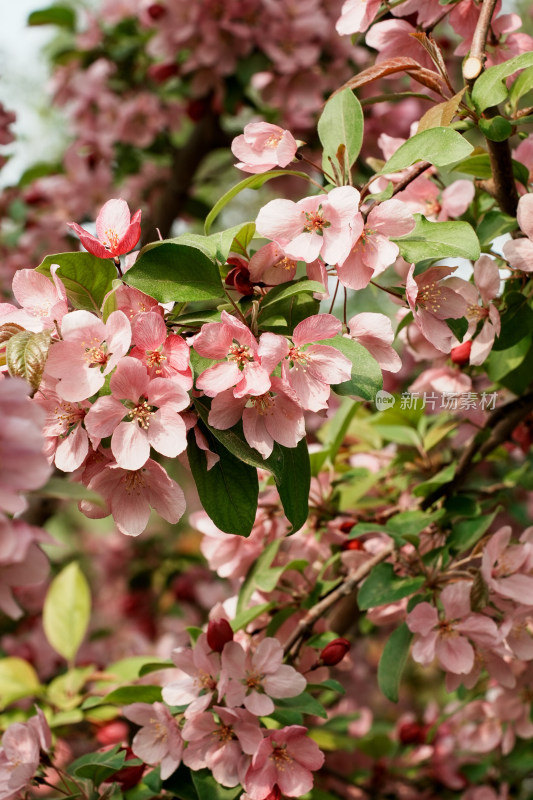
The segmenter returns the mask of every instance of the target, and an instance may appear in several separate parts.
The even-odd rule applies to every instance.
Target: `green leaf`
[[[224,532],[244,536],[249,536],[255,521],[257,508],[259,487],[256,467],[252,467],[240,460],[230,452],[214,437],[205,428],[202,432],[207,436],[210,451],[219,456],[219,460],[208,471],[206,453],[197,446],[194,430],[189,431],[187,438],[188,442],[187,452],[189,463],[202,505],[216,526]]]
[[[431,524],[441,519],[444,515],[443,509],[432,513],[416,510],[414,511],[408,511],[397,514],[389,519],[386,525],[387,532],[392,532],[404,536],[412,536],[421,532]]]
[[[206,769],[191,771],[191,777],[198,796],[198,800],[233,800],[243,791],[241,786],[229,788],[222,787],[214,778],[210,771]]]
[[[477,261],[480,255],[480,248],[479,241],[474,230],[467,222],[461,221],[439,222],[431,222],[421,215],[415,213],[416,225],[412,232],[401,238],[393,239],[399,247],[402,257],[409,262],[416,263],[423,260],[450,257],[454,258],[461,257]]]
[[[26,697],[34,696],[40,692],[40,682],[37,674],[33,666],[23,659],[16,657],[8,657],[0,659],[0,708],[4,708],[11,703]]]
[[[101,705],[115,704],[121,706],[137,702],[152,703],[161,701],[161,687],[147,684],[142,685],[126,686],[117,688],[109,693],[101,699]]]
[[[464,159],[471,153],[474,148],[461,134],[448,127],[435,127],[414,135],[398,148],[377,174],[388,174],[402,170],[418,161],[426,161],[436,166],[442,167]]]
[[[316,699],[304,691],[303,693],[295,697],[287,698],[275,698],[275,704],[277,708],[295,711],[305,714],[311,714],[322,718],[327,719],[328,715],[323,705]]]
[[[248,445],[243,433],[241,423],[228,430],[219,430],[208,425],[209,405],[206,398],[194,398],[194,404],[200,417],[214,438],[221,442],[223,446],[239,459],[250,466],[270,471],[275,480],[286,516],[296,531],[302,526],[307,518],[310,481],[310,460],[305,439],[301,440],[296,448],[285,448],[275,442],[272,454],[267,459],[263,459],[258,451]]]
[[[81,690],[84,686],[88,679],[94,672],[95,666],[91,665],[86,667],[71,669],[55,678],[49,683],[46,693],[46,697],[51,704],[61,710],[70,710],[75,709],[81,704],[82,700]]]
[[[308,292],[302,292],[287,298],[268,308],[260,317],[261,329],[284,335],[292,335],[294,329],[298,323],[319,312],[319,301],[311,297]]]
[[[452,528],[451,534],[447,537],[447,544],[450,548],[460,552],[468,550],[484,535],[492,523],[496,515],[501,510],[501,506],[497,510],[490,514],[476,517],[471,519],[462,520],[456,523]]]
[[[473,103],[478,113],[483,112],[486,108],[495,106],[506,99],[508,95],[508,90],[503,81],[518,70],[528,68],[533,66],[533,52],[527,52],[485,70],[475,82],[472,90],[471,97]]]
[[[415,447],[421,447],[423,442],[415,429],[406,425],[396,425],[376,424],[373,427],[380,435],[384,440],[400,444]]]
[[[15,334],[8,339],[6,347],[6,363],[11,376],[23,378],[29,383],[34,392],[39,388],[46,363],[51,339],[51,330],[44,330],[37,333],[25,330]]]
[[[351,395],[373,401],[377,392],[382,388],[383,384],[381,369],[378,363],[362,345],[347,337],[339,335],[332,338],[318,341],[317,344],[335,347],[352,362],[352,374],[350,380],[332,387],[336,393],[342,395]]]
[[[455,473],[455,464],[451,463],[427,480],[414,487],[413,492],[414,495],[423,497],[427,496],[432,492],[441,486],[453,480]]]
[[[532,342],[531,336],[529,335],[510,347],[503,350],[492,350],[485,364],[487,374],[491,380],[495,382],[499,381],[522,364],[528,352]]]
[[[363,610],[393,602],[413,594],[425,583],[425,576],[409,577],[397,577],[392,564],[381,563],[376,565],[359,589],[357,601],[360,609]]]
[[[509,93],[509,97],[513,110],[516,111],[518,107],[519,99],[533,89],[533,65],[523,71],[513,83]]]
[[[271,601],[267,603],[262,603],[245,609],[236,615],[231,622],[232,629],[235,631],[246,628],[248,624],[264,613],[267,613],[278,605],[275,601]]]
[[[476,230],[480,243],[482,247],[489,246],[497,237],[509,232],[518,229],[517,219],[499,211],[492,210],[486,213],[478,225]]]
[[[124,275],[124,281],[161,302],[177,301],[182,302],[207,300],[222,297],[224,293],[218,268],[208,256],[199,249],[191,246],[169,242],[164,242],[139,256],[136,262]]]
[[[501,116],[498,115],[489,119],[481,118],[479,121],[479,127],[480,129],[487,139],[497,142],[504,141],[512,135],[513,131],[513,127],[510,121]]]
[[[362,144],[364,124],[364,119],[361,105],[351,89],[347,88],[332,96],[326,103],[317,125],[318,135],[324,150],[322,164],[325,172],[331,172],[330,158],[339,167],[340,173],[346,180],[352,166],[358,157]],[[340,165],[337,157],[340,147],[342,155]]]
[[[76,16],[74,10],[68,6],[57,4],[30,13],[27,23],[29,26],[56,25],[74,31],[76,24]]]
[[[279,549],[282,540],[277,539],[266,546],[261,554],[252,566],[248,572],[240,590],[238,599],[237,608],[238,615],[247,608],[254,591],[257,587],[257,580],[263,579],[270,569]]]
[[[49,588],[45,599],[43,611],[43,625],[46,638],[55,651],[69,661],[73,661],[86,632],[90,620],[91,602],[90,590],[87,582],[77,563],[72,562],[60,572],[52,582]]]
[[[453,171],[471,175],[483,179],[488,179],[492,177],[492,170],[488,153],[481,153],[470,157],[463,161],[453,167]],[[523,164],[513,159],[512,164],[513,174],[516,180],[520,182],[527,188],[529,180],[529,171]]]
[[[406,624],[402,622],[402,625],[394,631],[388,639],[383,650],[378,667],[378,683],[380,688],[383,693],[390,701],[397,703],[399,698],[399,684],[408,658],[410,646],[413,635],[409,630]]]
[[[321,283],[303,278],[302,279],[281,284],[271,289],[261,301],[261,311],[266,308],[291,296],[304,292],[311,293],[318,292],[322,293],[325,292],[325,288]],[[259,319],[262,317],[260,311]]]
[[[87,310],[99,314],[106,295],[112,290],[113,282],[117,277],[116,268],[111,260],[98,258],[86,252],[69,252],[47,256],[36,270],[50,278],[50,267],[55,264],[59,264],[59,268],[56,273],[64,284],[67,296],[70,302],[75,309]]]
[[[87,754],[75,760],[69,767],[69,772],[76,777],[90,779],[97,786],[125,766],[130,766],[143,764],[140,759],[130,759],[126,762],[126,750],[118,750],[118,746],[111,750],[101,753],[96,752]]]
[[[38,491],[40,496],[79,501],[82,500],[89,500],[94,503],[97,503],[104,507],[104,502],[100,495],[88,489],[83,484],[71,483],[67,478],[53,477]]]
[[[247,248],[255,233],[255,223],[249,222],[244,224],[240,224],[208,236],[190,233],[184,233],[178,237],[166,240],[162,243],[171,243],[190,246],[200,250],[210,258],[224,264],[230,252],[245,256],[247,255]],[[149,249],[159,246],[159,243],[153,243],[142,249],[141,255]]]
[[[447,325],[457,339],[462,342],[465,335],[468,329],[468,320],[464,317],[454,319],[446,319],[445,321]]]
[[[215,204],[205,220],[204,229],[207,236],[214,221],[226,205],[244,189],[258,189],[268,181],[278,177],[290,175],[300,177],[309,182],[309,177],[306,173],[292,170],[280,169],[269,171],[264,173],[251,175],[240,182],[223,195]]]
[[[499,336],[495,340],[493,347],[493,351],[505,350],[515,345],[530,334],[533,329],[533,311],[528,302],[526,297],[520,292],[508,292],[505,296],[506,309],[501,315],[501,331]]]

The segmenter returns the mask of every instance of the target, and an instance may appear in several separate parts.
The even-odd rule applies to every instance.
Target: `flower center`
[[[121,479],[121,483],[125,491],[129,494],[133,494],[140,495],[144,489],[145,481],[143,474],[143,470],[128,471]]]
[[[156,367],[155,374],[161,374],[162,372],[161,366],[162,362],[166,361],[167,357],[163,353],[159,351],[146,351],[146,363],[149,369]]]
[[[104,246],[111,251],[115,250],[117,248],[119,241],[119,237],[117,233],[114,229],[106,229],[105,234],[105,238],[103,242]]]
[[[250,690],[257,690],[262,688],[261,680],[264,676],[259,674],[255,672],[248,672],[246,677],[245,682],[246,687]]]
[[[54,413],[57,420],[61,425],[64,431],[60,434],[64,439],[80,421],[84,418],[86,413],[85,410],[71,404],[63,400],[59,405],[54,408]]]
[[[274,743],[273,751],[271,755],[270,754],[270,759],[274,761],[276,769],[279,771],[284,771],[286,767],[292,763],[293,759],[288,753],[286,744],[282,745],[277,745]]]
[[[273,133],[269,137],[265,142],[265,147],[269,148],[274,149],[278,146],[282,139],[282,135]]]
[[[269,392],[259,396],[250,396],[248,401],[256,410],[260,415],[266,415],[271,413],[274,405],[274,401]]]
[[[225,725],[221,723],[218,729],[213,733],[219,741],[225,743],[233,740],[235,737],[233,733],[233,727]]]
[[[417,303],[422,306],[431,313],[435,313],[440,310],[443,292],[435,281],[424,286],[419,292],[417,296]]]
[[[253,355],[251,354],[248,346],[236,344],[233,344],[230,348],[228,355],[228,360],[236,362],[239,368],[243,369],[248,362],[253,361]]]
[[[214,691],[217,687],[216,681],[212,676],[205,672],[199,671],[197,679],[201,689],[206,689],[210,691]]]
[[[151,407],[145,399],[144,401],[140,402],[128,411],[128,416],[134,421],[138,422],[139,426],[145,430],[149,429],[150,417],[155,413],[152,409],[152,405]]]
[[[104,343],[95,338],[88,343],[82,341],[82,346],[84,349],[84,359],[90,368],[100,368],[106,364],[110,355],[107,351]]]
[[[296,266],[296,262],[286,256],[277,261],[273,266],[277,268],[283,269],[288,271],[292,269]]]
[[[330,222],[324,219],[322,208],[320,205],[316,212],[304,212],[306,222],[305,220],[303,232],[314,233],[321,236],[323,235],[323,230],[330,226]]]
[[[299,347],[294,346],[289,349],[288,358],[292,362],[297,372],[299,366],[303,366],[303,371],[306,372],[305,368],[309,362],[310,358],[307,354],[303,353]]]

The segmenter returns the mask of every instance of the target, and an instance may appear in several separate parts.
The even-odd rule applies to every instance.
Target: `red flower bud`
[[[339,663],[344,657],[351,647],[350,642],[344,638],[337,638],[330,642],[322,651],[320,655],[320,662],[327,666],[333,666]]]
[[[114,720],[105,724],[97,731],[96,736],[97,741],[102,745],[113,745],[122,742],[128,738],[129,730],[128,724],[120,720]]]
[[[363,545],[360,539],[352,539],[345,542],[342,546],[342,550],[349,550],[356,551],[363,550]]]
[[[241,266],[236,266],[228,272],[225,281],[226,285],[231,286],[241,294],[247,296],[251,296],[254,292],[254,288],[249,278],[249,271],[247,267]]]
[[[208,623],[207,634],[207,643],[212,650],[216,652],[222,652],[224,645],[228,642],[233,640],[233,631],[229,623],[226,619],[223,618],[216,621],[211,621]]]
[[[164,16],[167,12],[166,7],[161,3],[157,2],[153,2],[147,7],[147,12],[151,19],[157,20]]]
[[[472,345],[472,341],[470,340],[463,343],[452,349],[450,355],[452,362],[461,366],[469,363],[470,354]]]
[[[405,722],[399,727],[398,736],[402,744],[423,744],[426,742],[428,730],[428,726],[415,722]]]
[[[148,75],[156,84],[162,84],[170,78],[176,76],[178,73],[178,65],[173,62],[167,62],[163,63],[151,64],[148,69]]]

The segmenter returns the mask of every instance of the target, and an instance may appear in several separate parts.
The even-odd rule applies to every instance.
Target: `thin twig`
[[[473,82],[481,73],[484,67],[486,56],[485,50],[487,37],[496,5],[497,0],[484,0],[482,4],[480,13],[472,41],[469,57],[465,61],[463,67],[463,77],[471,90]]]
[[[284,649],[285,656],[290,653],[295,656],[303,641],[311,631],[316,621],[322,617],[339,601],[344,597],[352,593],[360,581],[368,575],[373,568],[391,555],[395,549],[392,543],[348,575],[340,585],[327,594],[314,606],[310,609],[306,615],[298,624],[285,644]]]

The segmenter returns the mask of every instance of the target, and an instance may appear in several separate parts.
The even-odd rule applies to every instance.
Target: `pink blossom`
[[[164,310],[155,299],[145,294],[139,290],[125,284],[121,284],[114,292],[117,304],[117,310],[123,311],[131,322],[139,315],[147,312],[156,313],[163,317]]]
[[[392,346],[394,335],[390,319],[382,314],[371,312],[363,312],[352,317],[348,322],[349,336],[366,348],[379,364],[382,369],[392,372],[398,372],[402,365],[401,359]]]
[[[92,439],[97,440],[111,436],[111,449],[119,467],[130,470],[138,470],[150,456],[150,446],[166,457],[175,457],[186,449],[186,426],[178,412],[184,410],[190,403],[189,395],[178,379],[164,378],[151,379],[140,361],[129,357],[124,357],[111,377],[110,384],[111,394],[99,398],[92,406],[85,419],[85,426]],[[124,417],[130,418],[123,422]]]
[[[244,705],[247,710],[258,716],[267,716],[276,709],[271,697],[278,698],[294,697],[305,691],[307,681],[303,676],[292,667],[283,664],[283,648],[277,639],[269,637],[263,640],[252,654],[246,653],[240,644],[234,641],[228,642],[224,648],[221,657],[222,669],[220,679],[220,693],[225,697],[227,705],[233,707]]]
[[[145,528],[149,520],[150,508],[154,508],[164,519],[172,524],[177,523],[185,511],[185,499],[182,491],[178,484],[170,478],[162,466],[150,459],[139,470],[125,470],[114,464],[108,464],[102,468],[95,466],[94,474],[87,484],[88,488],[100,494],[106,502],[107,508],[103,510],[97,505],[85,500],[80,503],[80,508],[85,515],[91,518],[101,518],[111,513],[118,528],[122,533],[133,536],[139,535]]]
[[[441,619],[438,610],[426,602],[419,603],[407,616],[407,624],[410,630],[417,635],[412,650],[414,660],[424,665],[429,665],[436,655],[443,669],[452,673],[461,674],[469,673],[474,665],[475,651],[469,639],[479,645],[489,648],[499,643],[501,637],[493,620],[481,614],[471,613],[470,604],[471,582],[465,581],[446,585],[440,596],[444,611]]]
[[[397,198],[403,202],[412,213],[421,213],[428,219],[443,221],[460,217],[467,209],[474,197],[475,189],[473,182],[465,179],[455,181],[441,191],[437,185],[423,175],[417,178],[402,191],[397,194]]]
[[[40,488],[50,476],[51,470],[43,451],[44,447],[42,428],[44,420],[44,412],[28,398],[30,390],[29,384],[20,378],[6,378],[0,382],[0,511],[15,513],[23,511],[26,507],[26,501],[20,496],[21,492],[34,490]]]
[[[0,304],[0,324],[11,322],[18,324],[27,330],[38,331],[55,327],[56,321],[58,325],[68,310],[68,306],[65,289],[57,274],[58,265],[52,265],[51,270],[52,280],[33,269],[26,269],[18,270],[13,277],[12,292],[22,308],[19,309],[9,304]]]
[[[517,211],[517,220],[521,230],[524,232],[527,238],[516,239],[505,243],[503,249],[504,256],[513,269],[517,269],[526,272],[533,272],[533,195],[529,194],[525,194],[519,199]]]
[[[163,699],[168,705],[175,706],[188,705],[184,717],[189,718],[206,710],[214,698],[217,691],[220,668],[220,655],[211,651],[205,632],[199,636],[193,648],[187,647],[175,648],[171,654],[174,664],[185,674],[184,678],[179,678],[163,687]]]
[[[319,195],[305,198],[295,203],[290,200],[282,199],[272,200],[261,209],[256,220],[257,233],[276,242],[289,258],[309,263],[315,261],[320,254],[327,264],[342,262],[347,256],[355,240],[363,228],[363,219],[358,209],[360,194],[354,187],[346,186],[333,188],[327,195]]]
[[[248,123],[244,129],[244,133],[233,140],[231,147],[232,152],[240,160],[235,166],[243,171],[253,173],[262,173],[277,166],[286,167],[294,158],[298,145],[292,134],[276,125],[264,122]]]
[[[451,288],[447,288],[444,278],[451,274],[455,268],[440,266],[431,267],[416,277],[414,275],[414,265],[412,265],[406,280],[406,296],[416,324],[429,342],[443,352],[449,352],[455,337],[445,322],[446,318],[456,319],[467,315],[467,304],[463,297]]]
[[[415,28],[405,20],[390,19],[375,23],[366,36],[366,44],[379,51],[376,60],[376,64],[391,58],[405,56],[414,58],[420,65],[429,69],[433,69],[433,64],[429,56],[424,50],[420,44],[411,34],[416,32]]]
[[[218,723],[210,712],[204,712],[188,719],[183,729],[183,736],[188,742],[183,759],[184,763],[194,770],[208,768],[217,782],[224,786],[230,787],[238,785],[249,761],[248,757],[256,752],[262,740],[262,733],[257,718],[244,709],[229,709],[215,706],[213,710],[218,714]]]
[[[12,589],[16,587],[38,584],[45,580],[49,571],[49,562],[47,557],[40,547],[38,543],[52,541],[46,532],[39,528],[29,525],[22,520],[11,520],[0,513],[0,610],[15,620],[22,616],[22,611],[13,596]]]
[[[341,11],[341,15],[336,24],[336,30],[341,35],[349,35],[354,33],[366,31],[376,15],[381,5],[381,0],[346,0],[343,5]]]
[[[133,739],[132,746],[132,752],[146,763],[154,765],[161,764],[161,777],[164,781],[175,771],[181,762],[183,747],[183,740],[177,722],[163,703],[155,702],[153,704],[141,703],[134,703],[123,707],[123,715],[136,724],[142,726]]]
[[[252,762],[244,778],[243,787],[251,800],[265,800],[276,784],[282,793],[290,797],[298,797],[312,790],[313,784],[313,771],[321,768],[324,762],[324,756],[316,743],[307,737],[307,730],[303,726],[293,725],[268,732],[253,757]]]
[[[87,412],[91,406],[88,402],[71,403],[62,399],[54,389],[55,381],[42,382],[35,397],[35,403],[43,408],[46,413],[46,419],[43,426],[43,433],[46,438],[46,444],[45,451],[51,463],[53,462],[61,471],[72,472],[81,466],[89,451],[89,439],[86,431],[82,424]]]
[[[140,224],[141,214],[139,209],[132,218],[126,200],[118,199],[111,199],[104,204],[99,213],[96,220],[96,237],[74,222],[67,223],[68,227],[76,232],[86,250],[97,257],[104,258],[118,257],[123,254],[129,253],[135,246],[140,238],[141,230]]]
[[[495,337],[500,334],[501,325],[499,312],[493,301],[499,294],[501,280],[498,267],[495,260],[487,255],[482,255],[474,265],[474,286],[459,279],[450,278],[449,284],[450,288],[455,289],[464,297],[468,304],[466,316],[469,322],[467,337],[479,330],[472,342],[469,359],[470,364],[480,365],[486,360],[492,349]]]
[[[296,274],[297,262],[287,257],[281,247],[274,242],[270,243],[262,247],[252,255],[248,265],[250,276],[250,280],[255,283],[261,282],[269,286],[274,286],[292,280]]]
[[[46,750],[50,747],[50,732],[43,714],[39,709],[37,718],[33,717],[26,723],[14,722],[7,728],[2,737],[2,746],[0,750],[0,800],[8,800],[21,797],[22,790],[26,789],[36,772],[39,765],[41,749]]]
[[[399,237],[409,233],[415,227],[415,220],[410,212],[400,200],[387,200],[370,211],[362,233],[353,236],[352,248],[346,259],[337,265],[337,274],[342,284],[350,288],[359,289],[366,287],[374,275],[378,275],[394,262],[400,252],[397,244],[390,241],[389,237]]]
[[[59,396],[65,400],[73,402],[82,401],[94,395],[104,384],[106,375],[111,372],[128,350],[131,342],[131,328],[127,317],[120,311],[111,312],[105,324],[88,311],[76,310],[66,315],[63,319],[61,328],[62,340],[52,343],[44,372],[58,379],[56,390]]]
[[[293,343],[287,354],[287,360],[283,362],[283,376],[294,392],[301,406],[306,410],[317,411],[326,408],[330,394],[330,385],[341,383],[350,379],[352,368],[351,361],[334,347],[320,344],[311,344],[315,341],[332,338],[340,333],[342,328],[340,321],[330,314],[321,314],[311,316],[297,325],[292,335]]]
[[[270,390],[260,395],[249,395],[236,399],[231,389],[218,395],[213,399],[208,420],[213,427],[223,430],[233,427],[242,417],[244,434],[249,445],[259,451],[264,459],[271,455],[275,441],[286,447],[296,447],[298,443],[305,435],[305,426],[302,408],[294,392],[286,382],[273,376]]]
[[[520,544],[510,544],[512,532],[510,526],[504,526],[492,535],[483,551],[481,571],[483,578],[489,589],[499,595],[524,605],[533,605],[533,576],[528,573],[533,561],[533,551],[531,543],[525,541]]]
[[[168,332],[163,318],[157,313],[151,312],[144,314],[140,314],[132,324],[132,335],[134,346],[130,353],[131,357],[137,358],[144,364],[152,378],[181,376],[181,383],[186,390],[192,388],[192,374],[189,364],[189,348],[183,337]]]

